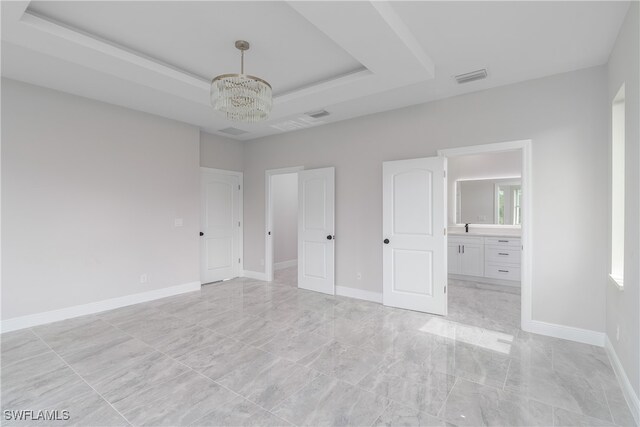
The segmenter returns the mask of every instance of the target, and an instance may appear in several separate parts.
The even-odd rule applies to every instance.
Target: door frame
[[[269,169],[265,171],[265,255],[265,280],[271,282],[274,278],[274,245],[273,234],[269,234],[273,229],[273,214],[272,191],[272,182],[271,178],[275,175],[283,174],[296,173],[304,169],[304,166],[293,166],[295,167],[290,167],[274,169]]]
[[[469,146],[437,150],[438,156],[454,157],[473,154],[492,153],[517,150],[521,150],[522,170],[521,186],[523,194],[521,211],[523,220],[521,227],[522,256],[521,261],[521,330],[531,330],[530,326],[532,321],[532,270],[533,262],[532,203],[533,199],[532,194],[533,187],[532,172],[532,139]],[[448,199],[448,183],[445,189],[445,195]]]
[[[202,172],[210,172],[227,175],[238,176],[240,188],[239,190],[238,211],[240,225],[239,230],[238,253],[240,260],[238,273],[238,277],[244,277],[244,268],[243,231],[244,227],[243,206],[243,194],[244,190],[243,179],[243,173],[241,172],[220,169],[200,166],[200,194],[202,194]],[[202,261],[201,244],[199,246],[199,266]],[[201,228],[202,224],[202,219],[200,218],[198,227]],[[202,198],[199,203],[202,204]],[[199,212],[201,212],[200,208]]]

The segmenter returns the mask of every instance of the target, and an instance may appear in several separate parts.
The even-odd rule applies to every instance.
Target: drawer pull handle
[[[508,243],[510,241],[508,240],[498,240],[498,242],[504,243]]]
[[[498,272],[508,273],[510,271],[506,270],[500,270],[499,268]]]
[[[502,255],[506,256],[510,254],[506,253],[498,253],[498,255]]]

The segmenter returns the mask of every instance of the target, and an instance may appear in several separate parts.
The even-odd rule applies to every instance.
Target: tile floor
[[[201,291],[2,335],[2,410],[69,410],[70,420],[54,422],[14,422],[3,420],[2,425],[65,425],[100,426],[133,425],[173,426],[390,425],[564,425],[634,425],[605,352],[600,348],[524,333],[518,329],[519,295],[452,281],[450,288],[450,317],[445,318],[385,307],[374,303],[298,290],[295,286],[296,273],[294,268],[280,271],[272,284],[242,278],[203,287]]]

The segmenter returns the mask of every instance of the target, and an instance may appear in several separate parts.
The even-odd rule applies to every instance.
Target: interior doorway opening
[[[266,224],[265,271],[267,281],[273,281],[277,275],[292,275],[297,278],[298,254],[298,172],[304,169],[303,167],[292,167],[271,170],[267,170],[265,174],[266,216],[265,220]]]
[[[527,330],[531,319],[531,246],[532,242],[531,225],[531,140],[517,141],[457,148],[437,151],[439,155],[447,158],[449,168],[447,179],[448,222],[447,255],[449,316],[453,321],[472,318],[475,324],[499,332],[509,333],[514,330],[522,329]]]

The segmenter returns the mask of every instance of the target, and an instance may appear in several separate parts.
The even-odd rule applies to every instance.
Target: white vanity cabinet
[[[449,273],[454,274],[477,276],[483,276],[484,272],[484,243],[482,237],[449,237],[448,248],[448,257]]]
[[[483,281],[507,284],[520,281],[521,242],[520,237],[475,236],[449,234],[448,242],[448,273],[457,276],[471,276],[467,278],[473,280],[486,279]]]

